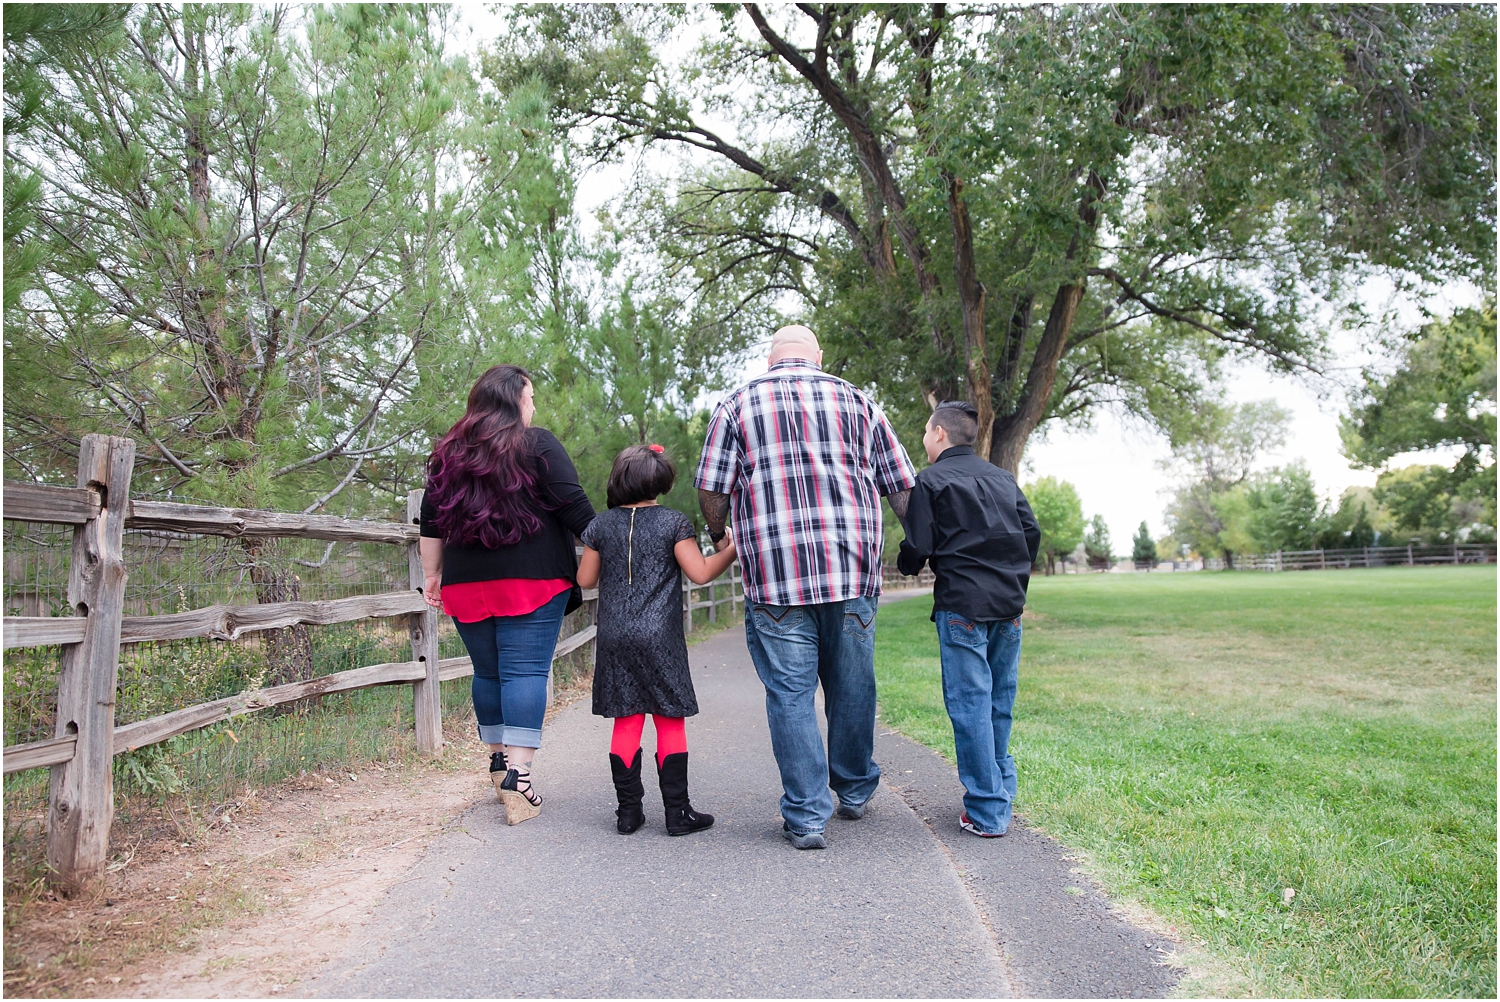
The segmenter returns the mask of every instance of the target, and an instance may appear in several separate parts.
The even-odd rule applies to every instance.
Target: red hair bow
[[[659,444],[653,443],[649,445],[650,450],[654,452],[659,454],[664,452],[664,447]]]

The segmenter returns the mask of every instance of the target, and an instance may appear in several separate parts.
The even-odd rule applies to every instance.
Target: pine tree
[[[1149,569],[1156,564],[1156,545],[1150,536],[1147,523],[1143,521],[1140,525],[1137,533],[1133,538],[1133,560],[1137,568],[1145,567]]]

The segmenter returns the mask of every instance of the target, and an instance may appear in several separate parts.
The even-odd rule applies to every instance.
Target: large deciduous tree
[[[1403,338],[1398,347],[1399,364],[1393,373],[1369,372],[1342,427],[1344,451],[1358,466],[1380,470],[1397,454],[1455,448],[1464,450],[1452,467],[1410,467],[1381,473],[1379,495],[1397,516],[1398,528],[1437,532],[1442,538],[1477,528],[1492,534],[1496,519],[1496,323],[1494,299],[1479,308],[1460,310],[1445,320],[1432,322]]]
[[[524,9],[496,67],[497,79],[545,79],[565,124],[593,155],[610,158],[635,141],[689,152],[669,202],[656,217],[670,264],[735,291],[722,301],[736,311],[800,300],[824,338],[828,365],[857,382],[878,385],[889,408],[913,430],[938,397],[966,396],[984,416],[979,451],[1014,471],[1033,431],[1051,419],[1082,420],[1106,402],[1169,425],[1190,408],[1223,353],[1252,357],[1284,371],[1319,367],[1325,343],[1311,316],[1318,296],[1339,302],[1353,280],[1376,268],[1422,279],[1461,276],[1488,281],[1494,263],[1495,11],[1484,7],[1177,5],[954,8],[946,5],[744,4],[697,15],[650,9]],[[676,56],[695,34],[701,41],[691,56]]]

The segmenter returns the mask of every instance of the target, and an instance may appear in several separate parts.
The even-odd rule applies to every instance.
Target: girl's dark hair
[[[670,491],[675,481],[676,469],[672,462],[660,450],[660,446],[635,445],[622,450],[615,459],[607,483],[607,508],[613,508],[654,499]]]
[[[427,465],[428,496],[437,510],[434,522],[445,540],[460,545],[478,545],[490,548],[512,545],[542,529],[538,491],[541,475],[538,458],[528,445],[521,410],[521,397],[531,378],[525,368],[501,363],[484,372],[469,393],[466,413],[436,444]]]

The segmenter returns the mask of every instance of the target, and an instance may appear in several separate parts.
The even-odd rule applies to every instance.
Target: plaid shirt
[[[914,487],[915,470],[884,414],[868,397],[846,381],[823,373],[815,363],[802,359],[782,359],[767,372],[731,393],[712,414],[694,483],[699,489],[732,495],[731,523],[749,601],[775,605],[821,604],[880,594],[883,526],[879,497]]]

